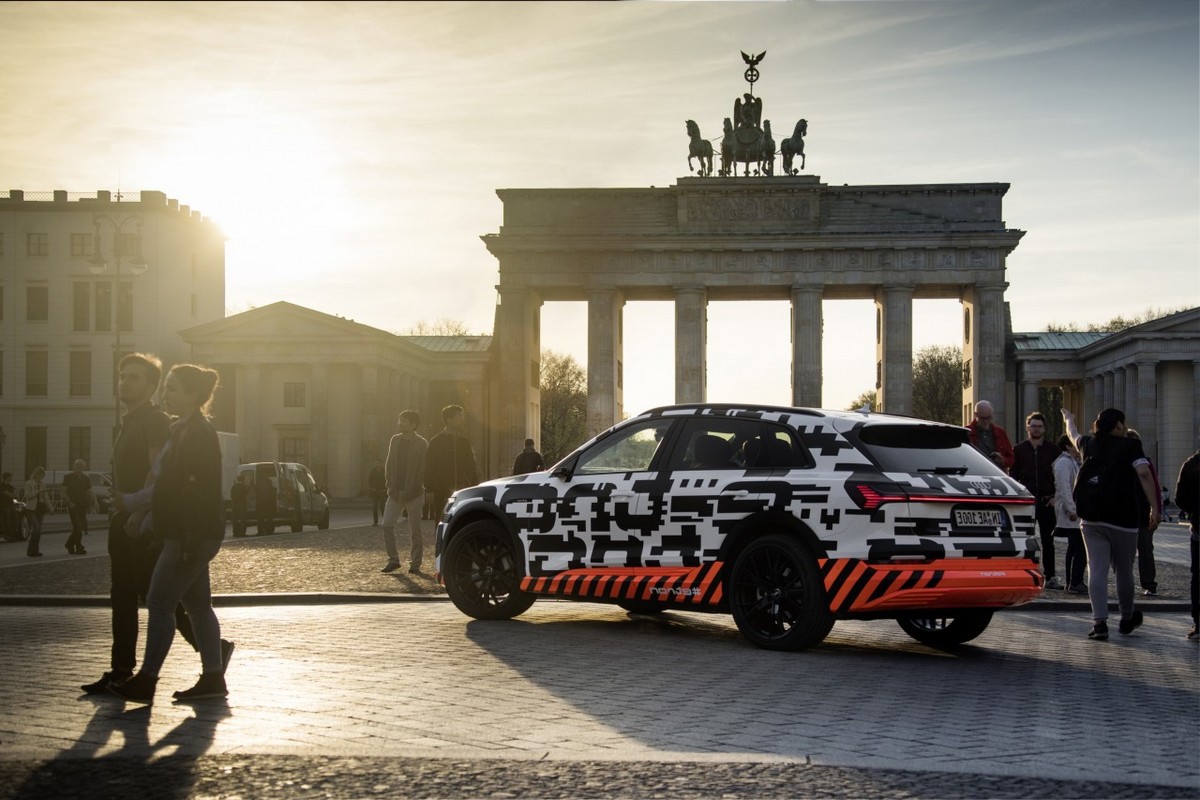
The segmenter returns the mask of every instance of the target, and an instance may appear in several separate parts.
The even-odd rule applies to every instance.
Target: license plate
[[[1002,523],[1002,515],[999,509],[954,509],[955,527],[1000,527]]]

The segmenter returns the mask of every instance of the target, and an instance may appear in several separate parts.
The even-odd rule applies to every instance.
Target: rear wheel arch
[[[828,558],[826,549],[814,532],[804,523],[791,514],[779,512],[762,512],[751,516],[742,521],[727,536],[722,544],[719,559],[727,565],[732,565],[742,550],[757,539],[774,534],[781,534],[793,537],[816,559]]]

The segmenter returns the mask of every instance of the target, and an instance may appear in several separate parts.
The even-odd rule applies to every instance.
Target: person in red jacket
[[[1007,474],[1011,468],[1014,460],[1013,446],[1005,430],[993,422],[993,406],[987,401],[979,401],[975,406],[974,419],[968,427],[970,443],[987,455]]]

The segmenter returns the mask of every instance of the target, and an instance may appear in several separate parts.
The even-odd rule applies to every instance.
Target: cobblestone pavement
[[[824,645],[802,654],[759,651],[743,641],[729,617],[670,613],[658,619],[630,616],[611,606],[540,601],[517,621],[489,623],[469,620],[452,607],[429,575],[379,574],[383,561],[378,528],[358,527],[228,541],[212,568],[225,636],[239,642],[229,674],[229,702],[181,706],[169,703],[170,691],[190,685],[198,667],[197,655],[178,642],[164,668],[159,701],[149,709],[79,694],[77,686],[105,669],[109,639],[107,611],[66,595],[94,595],[101,606],[108,579],[107,557],[44,559],[0,568],[0,592],[11,605],[0,607],[0,668],[9,679],[0,688],[0,798],[203,797],[253,798],[458,797],[794,797],[967,798],[1200,797],[1200,648],[1183,638],[1189,623],[1181,600],[1187,568],[1160,562],[1164,599],[1144,604],[1148,622],[1133,635],[1098,644],[1085,639],[1089,616],[1077,597],[1053,593],[1027,610],[1003,612],[974,645],[946,653],[914,643],[890,621],[839,622]],[[38,599],[63,601],[57,608],[32,605]]]

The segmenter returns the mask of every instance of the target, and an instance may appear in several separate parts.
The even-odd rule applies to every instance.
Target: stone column
[[[878,397],[881,409],[886,413],[912,414],[912,309],[913,287],[886,286],[876,290],[876,297]]]
[[[1104,401],[1104,383],[1102,375],[1096,375],[1091,380],[1093,406],[1084,421],[1085,425],[1081,425],[1081,431],[1086,425],[1087,431],[1084,432],[1090,432],[1090,427],[1092,422],[1101,410],[1105,408]]]
[[[1117,407],[1124,408],[1129,407],[1127,399],[1127,394],[1130,384],[1128,380],[1128,373],[1129,371],[1127,367],[1121,367],[1114,370],[1112,374],[1113,396],[1113,402]]]
[[[329,483],[330,469],[330,455],[328,443],[332,434],[335,438],[340,432],[330,431],[329,398],[329,367],[322,362],[310,366],[311,385],[310,430],[309,440],[310,448],[308,465],[319,483],[324,485]]]
[[[1193,453],[1196,448],[1200,448],[1200,360],[1194,360],[1193,365],[1193,391],[1191,400],[1192,412],[1192,425],[1190,429],[1190,444],[1189,451]]]
[[[1103,405],[1108,406],[1113,406],[1117,403],[1114,397],[1115,382],[1114,371],[1106,371],[1101,375],[1103,382]]]
[[[962,295],[964,319],[964,360],[970,363],[969,377],[971,386],[963,391],[963,406],[973,409],[974,404],[985,399],[993,405],[996,422],[1004,427],[1012,423],[1007,419],[1005,382],[1005,326],[1004,293],[1007,284],[970,286]],[[965,419],[971,420],[969,412]]]
[[[587,435],[591,437],[610,427],[620,419],[622,400],[621,376],[623,295],[614,287],[588,289],[588,362]],[[520,452],[521,445],[511,452]]]
[[[261,395],[260,381],[261,369],[257,364],[238,365],[236,372],[235,423],[239,438],[240,456],[243,462],[264,460],[261,439],[263,426],[259,411],[259,399]],[[275,456],[270,454],[269,459],[273,460]]]
[[[1145,454],[1159,467],[1160,461],[1157,444],[1158,429],[1157,374],[1157,361],[1143,360],[1136,362],[1137,399],[1135,405],[1125,410],[1127,418],[1127,425],[1136,429],[1139,433]],[[1160,476],[1160,480],[1164,480],[1164,476]]]
[[[794,286],[791,291],[792,351],[792,403],[797,406],[822,407],[822,347],[823,325],[822,291],[821,287],[802,287]]]
[[[1025,438],[1024,433],[1024,420],[1029,414],[1039,410],[1038,394],[1039,386],[1037,381],[1023,380],[1021,386],[1021,406],[1017,423],[1014,441]]]
[[[498,347],[498,395],[493,398],[493,423],[497,429],[499,450],[488,463],[481,465],[488,478],[508,474],[509,465],[500,463],[506,455],[520,452],[525,438],[530,437],[540,440],[540,419],[530,419],[529,407],[540,405],[540,344],[539,327],[541,300],[537,293],[523,286],[497,286],[499,297],[496,318],[494,346]],[[409,392],[421,389],[410,385]]]
[[[704,287],[675,287],[675,403],[704,403],[706,398],[707,291]]]
[[[1132,411],[1138,407],[1138,374],[1136,365],[1130,364],[1125,367],[1127,377],[1123,394],[1117,394],[1110,405],[1114,405],[1132,416]]]

